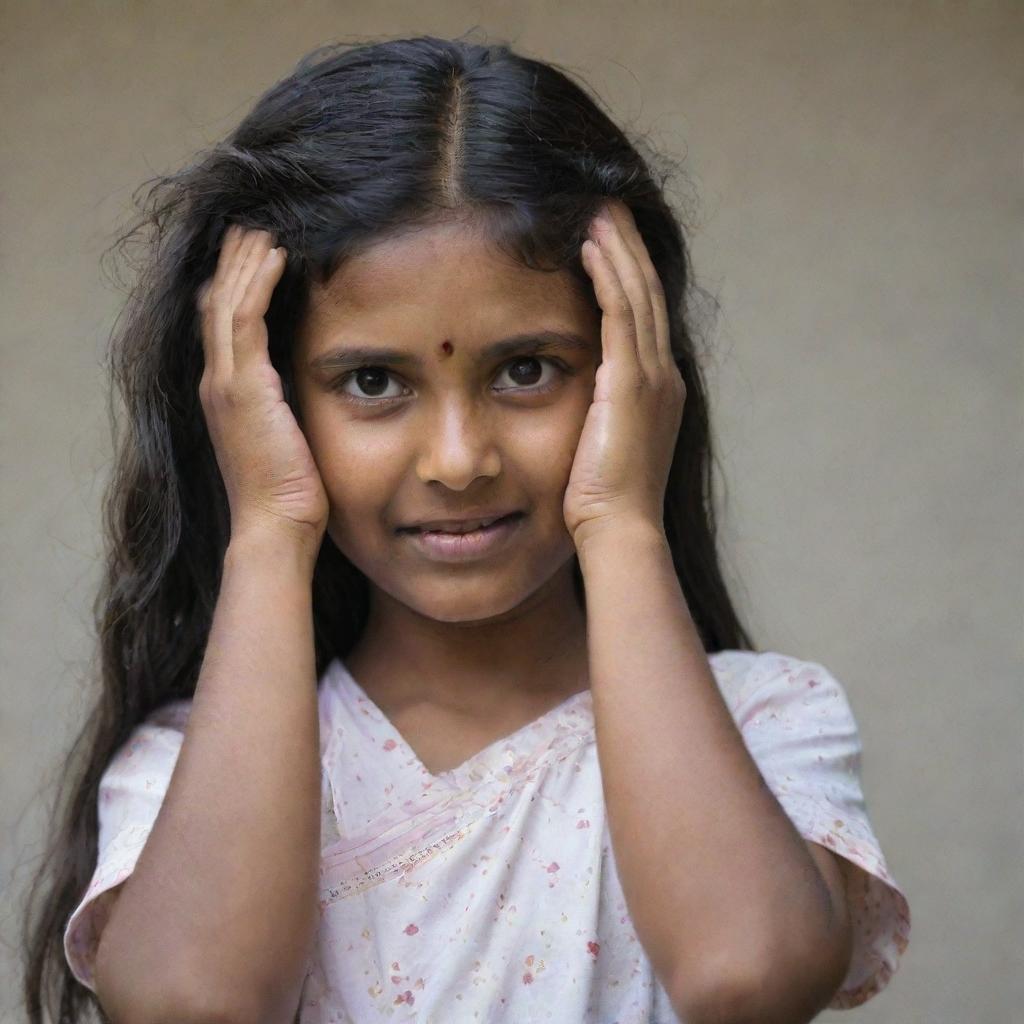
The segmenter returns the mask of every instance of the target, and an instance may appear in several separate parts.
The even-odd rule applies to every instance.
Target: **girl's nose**
[[[417,465],[417,475],[423,483],[439,482],[451,490],[460,491],[468,487],[480,476],[495,477],[500,473],[501,463],[491,430],[482,418],[464,405],[448,405],[430,423],[424,425]]]

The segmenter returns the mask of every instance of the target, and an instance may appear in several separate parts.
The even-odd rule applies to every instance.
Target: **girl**
[[[487,1022],[810,1021],[823,1007],[855,1007],[885,987],[909,939],[909,908],[871,829],[860,784],[860,737],[842,685],[820,664],[752,646],[734,611],[719,569],[713,514],[709,420],[694,333],[688,247],[654,170],[583,89],[554,67],[494,46],[426,37],[316,50],[263,96],[229,139],[153,190],[154,252],[116,337],[114,373],[130,415],[108,497],[109,568],[98,608],[104,691],[92,718],[84,767],[55,845],[53,888],[31,932],[26,991],[32,1021],[55,992],[60,1021],[76,1019],[86,998],[116,1021]],[[43,974],[62,954],[59,993]]]

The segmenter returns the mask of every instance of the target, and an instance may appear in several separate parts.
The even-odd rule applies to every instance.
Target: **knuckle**
[[[658,386],[658,390],[667,397],[673,399],[680,397],[681,393],[678,383],[669,373],[663,373],[659,375]]]
[[[222,286],[210,279],[204,286],[200,294],[200,307],[209,313],[219,309],[223,302],[223,293]]]
[[[210,308],[212,301],[212,280],[207,280],[198,288],[196,303],[199,310],[204,313]]]
[[[233,408],[243,404],[246,396],[246,389],[243,384],[239,379],[237,375],[233,375],[222,383],[218,390],[221,400],[226,407]]]
[[[236,404],[241,396],[241,389],[236,376],[209,371],[204,373],[200,383],[200,393],[205,392],[207,402],[212,405],[223,405],[230,406]]]
[[[238,334],[244,330],[250,325],[252,318],[250,310],[243,304],[233,310],[231,318],[231,327],[232,335]]]
[[[259,294],[251,289],[249,289],[239,302],[235,312],[236,317],[241,317],[245,324],[250,324],[259,318]]]

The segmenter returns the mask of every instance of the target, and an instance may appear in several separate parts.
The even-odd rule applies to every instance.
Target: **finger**
[[[645,382],[645,374],[638,356],[635,338],[636,327],[634,323],[631,304],[608,255],[591,239],[587,239],[580,250],[583,263],[594,282],[595,294],[602,311],[601,328],[602,362],[607,363],[614,369],[613,378],[617,383],[626,382],[629,387]]]
[[[265,318],[274,289],[281,279],[286,263],[286,251],[280,248],[272,248],[265,253],[263,259],[253,274],[248,289],[236,308],[233,323],[233,349],[235,366],[240,372],[257,361],[262,362],[268,360],[268,336]]]
[[[609,258],[630,306],[634,326],[633,335],[637,358],[647,380],[653,382],[660,375],[660,359],[657,348],[656,328],[651,301],[648,293],[646,280],[637,260],[622,234],[616,219],[620,214],[606,205],[606,220],[597,217],[590,231]]]
[[[207,370],[211,374],[216,370],[218,363],[216,355],[216,345],[214,325],[214,315],[211,303],[211,297],[213,278],[209,278],[199,289],[197,303],[199,310],[200,334],[203,353],[203,376],[207,376]]]
[[[241,225],[231,223],[222,236],[216,269],[212,276],[203,283],[196,295],[200,316],[205,376],[218,375],[229,372],[232,364],[230,331],[223,328],[224,309],[227,305],[224,297],[231,293],[226,290],[236,271],[235,261],[245,237]]]
[[[663,284],[655,268],[631,210],[626,204],[617,202],[613,204],[616,215],[616,221],[644,276],[651,305],[654,322],[657,352],[663,370],[676,369],[671,347],[671,333]]]
[[[245,232],[241,224],[235,223],[230,223],[222,236],[220,247],[218,270],[222,268],[226,272],[235,255],[245,238]]]
[[[217,263],[211,276],[205,280],[196,293],[198,308],[204,314],[209,303],[219,301],[224,292],[225,285],[233,275],[234,260],[244,235],[240,225],[230,224],[224,233],[219,248]]]
[[[244,256],[251,242],[250,232],[240,224],[233,223],[225,234],[219,258],[215,283],[215,291],[219,300],[230,301],[234,285]]]
[[[231,307],[235,308],[242,299],[254,273],[261,263],[266,252],[270,246],[270,236],[268,232],[257,230],[251,230],[239,251],[237,258],[237,270],[229,293]]]

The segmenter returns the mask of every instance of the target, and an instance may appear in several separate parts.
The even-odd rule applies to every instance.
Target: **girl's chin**
[[[522,579],[512,580],[497,573],[489,580],[461,580],[455,577],[410,589],[407,580],[403,587],[390,591],[394,598],[420,615],[439,622],[485,624],[499,621],[515,612],[528,602],[542,583],[535,587],[525,586]]]
[[[468,601],[463,597],[450,600],[423,600],[411,605],[420,615],[438,622],[481,625],[500,622],[521,605],[522,601]]]

